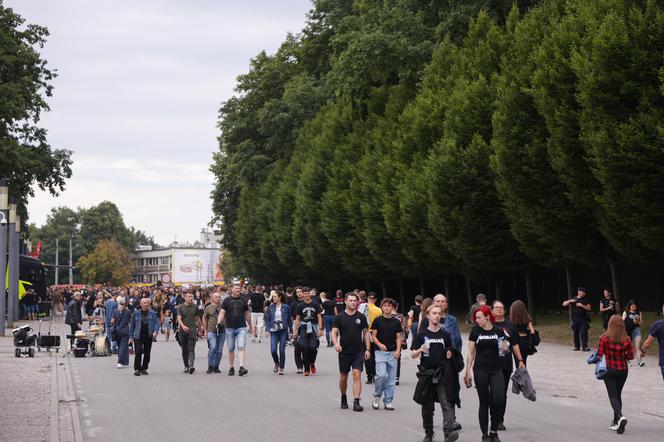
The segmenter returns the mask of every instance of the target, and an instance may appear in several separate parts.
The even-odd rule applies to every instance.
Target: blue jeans
[[[380,398],[382,396],[385,404],[393,403],[396,380],[397,360],[394,356],[396,352],[390,351],[385,351],[375,350],[375,362],[376,374],[374,380],[375,386],[374,393],[374,397]]]
[[[270,340],[271,352],[273,359],[274,363],[279,365],[279,368],[284,369],[285,365],[285,353],[286,343],[288,336],[288,329],[284,329],[274,332],[270,332]],[[278,345],[279,355],[277,352],[277,347]]]
[[[105,331],[111,344],[111,352],[116,353],[118,350],[118,344],[117,342],[112,340],[112,333],[110,332],[111,328],[111,323],[109,322],[105,322],[104,327],[105,325]]]
[[[119,345],[118,356],[118,363],[124,365],[129,365],[129,358],[128,345],[129,335],[120,335],[118,345]]]
[[[220,361],[222,356],[224,343],[225,339],[225,333],[219,333],[207,332],[208,349],[208,367],[215,368],[219,368]]]
[[[328,346],[331,345],[332,342],[330,337],[330,333],[333,326],[335,316],[333,315],[325,315],[324,318],[324,326],[326,339]]]
[[[247,327],[240,328],[226,328],[226,332],[228,352],[234,353],[236,346],[238,350],[245,350],[246,346]]]

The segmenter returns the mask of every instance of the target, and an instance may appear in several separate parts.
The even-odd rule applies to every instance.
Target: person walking
[[[649,335],[643,343],[640,353],[641,358],[645,358],[646,353],[656,338],[658,340],[659,350],[659,364],[663,380],[664,380],[664,319],[660,319],[662,320],[655,321],[650,328]],[[664,316],[664,304],[661,311],[662,316]]]
[[[590,351],[588,344],[588,331],[589,327],[588,316],[588,312],[591,311],[591,307],[590,302],[586,299],[586,290],[582,287],[577,287],[577,297],[566,300],[562,303],[563,307],[571,306],[572,312],[572,321],[571,326],[573,333],[574,346],[573,350],[578,351],[583,347],[583,351]]]
[[[633,346],[638,351],[641,347],[642,335],[640,325],[643,320],[643,316],[636,303],[634,300],[630,300],[627,304],[622,316],[627,334],[631,339]],[[639,353],[637,363],[639,367],[643,367],[645,363]],[[629,365],[633,364],[630,360]]]
[[[534,336],[536,333],[531,317],[524,302],[520,300],[515,300],[510,307],[510,321],[514,326],[518,334],[518,343],[522,360],[525,366],[526,365],[528,356],[534,354],[536,350],[534,347],[531,348],[530,336]]]
[[[518,338],[518,332],[513,324],[505,318],[505,309],[504,305],[501,301],[497,300],[492,303],[492,313],[494,317],[494,326],[500,328],[503,332],[509,345],[509,349],[501,356],[502,370],[504,381],[503,407],[499,412],[499,417],[498,431],[505,431],[504,418],[506,412],[507,396],[508,389],[513,370],[512,353],[516,359],[518,368],[526,368],[523,360]]]
[[[153,339],[157,336],[159,329],[159,322],[156,312],[150,307],[150,298],[143,298],[140,302],[140,308],[134,311],[130,322],[129,333],[129,340],[132,344],[135,352],[134,363],[134,376],[148,375],[148,370],[150,359]]]
[[[335,350],[338,354],[338,360],[340,373],[339,384],[341,395],[341,409],[348,409],[347,395],[348,373],[352,370],[353,385],[352,389],[354,398],[353,410],[359,412],[363,411],[360,401],[362,384],[361,377],[364,361],[370,357],[370,340],[368,332],[368,323],[365,315],[357,311],[358,296],[353,292],[348,292],[345,297],[346,310],[335,317],[332,332],[332,339]]]
[[[382,312],[381,308],[376,305],[377,297],[375,292],[368,292],[367,301],[365,313],[367,318],[370,329],[374,319],[381,316]],[[372,342],[370,353],[370,358],[365,361],[365,368],[367,377],[366,384],[373,384],[376,372],[375,363],[375,353],[376,347]]]
[[[470,331],[466,369],[464,379],[465,385],[470,389],[474,376],[479,402],[479,421],[482,434],[482,441],[500,442],[497,430],[500,423],[505,388],[502,357],[509,351],[509,345],[504,332],[493,324],[494,319],[490,308],[486,305],[481,305],[475,311],[471,319],[477,325]],[[489,430],[489,412],[491,418],[490,433]]]
[[[113,316],[114,311],[118,308],[117,297],[117,291],[111,291],[110,296],[105,302],[105,321],[104,323],[106,332],[109,338],[111,345],[111,353],[113,354],[117,353],[118,349],[118,344],[113,340],[113,336],[110,332],[111,324],[111,320]]]
[[[466,323],[470,324],[474,326],[476,325],[472,320],[474,312],[480,307],[487,304],[487,298],[485,294],[479,293],[476,297],[476,302],[470,308],[465,318]]]
[[[401,354],[402,330],[401,321],[393,316],[396,303],[392,298],[386,298],[381,301],[382,316],[375,318],[370,326],[372,341],[376,347],[375,356],[375,385],[372,405],[373,409],[379,409],[382,398],[385,410],[394,410],[393,404],[397,372],[397,362]]]
[[[285,365],[285,352],[288,336],[293,327],[291,314],[289,305],[285,303],[284,294],[275,290],[271,291],[272,302],[268,307],[265,320],[267,329],[270,334],[270,341],[271,353],[274,363],[274,368],[273,372],[283,376]]]
[[[264,310],[265,298],[262,292],[262,288],[257,285],[249,297],[249,303],[251,310],[251,323],[253,330],[251,341],[253,343],[257,342],[261,344],[261,340],[264,327]]]
[[[81,330],[82,326],[81,301],[81,291],[76,291],[67,305],[66,313],[65,318],[65,324],[69,325],[71,330],[70,346],[73,350],[74,345],[75,335],[75,331]]]
[[[441,326],[441,308],[432,304],[426,311],[427,319],[427,324],[424,328],[420,322],[420,330],[413,339],[411,349],[411,358],[420,360],[418,367],[418,383],[414,398],[421,406],[421,414],[425,436],[422,442],[432,442],[434,435],[434,423],[433,418],[436,401],[441,405],[443,417],[443,429],[446,442],[452,442],[458,439],[458,433],[454,430],[455,420],[452,407],[447,394],[447,385],[444,379],[451,379],[451,373],[445,371],[452,370],[452,365],[446,362],[453,358],[452,349],[452,338]],[[431,392],[425,395],[421,394],[425,390]]]
[[[423,296],[418,294],[415,298],[415,303],[410,309],[407,314],[408,318],[408,322],[410,325],[410,330],[413,340],[417,332],[419,324],[420,313],[421,303],[422,305]]]
[[[195,372],[195,346],[199,335],[200,323],[200,319],[197,306],[194,302],[194,294],[190,291],[186,291],[184,297],[184,303],[177,306],[178,336],[181,347],[185,373],[192,374]]]
[[[294,338],[292,342],[294,353],[294,359],[297,371],[298,374],[302,374],[304,365],[303,361],[302,350],[298,341],[299,340]],[[292,299],[290,305],[290,309],[293,321],[294,322],[298,306],[302,302],[303,298],[303,292],[302,287],[295,287],[295,295]],[[295,336],[295,328],[290,332],[293,337]]]
[[[322,302],[323,314],[323,320],[327,345],[328,348],[333,346],[332,345],[330,334],[336,314],[335,311],[335,300],[331,299],[331,295],[329,295],[325,292],[321,292],[321,299],[325,300]]]
[[[602,319],[603,328],[606,330],[608,326],[608,322],[611,316],[619,313],[618,305],[612,293],[608,289],[604,289],[603,294],[603,298],[600,300],[599,309]]]
[[[335,316],[342,313],[345,309],[345,300],[344,295],[342,290],[336,290],[336,296],[334,300],[335,304],[334,314]]]
[[[317,373],[315,364],[319,342],[318,338],[322,336],[322,309],[319,304],[313,301],[311,291],[306,287],[302,289],[303,293],[303,301],[297,306],[296,315],[293,327],[294,331],[293,336],[298,343],[302,352],[303,360],[304,376]]]
[[[614,315],[610,318],[606,332],[601,337],[597,349],[597,357],[601,359],[603,355],[606,361],[607,371],[603,378],[614,414],[610,429],[620,434],[624,433],[627,424],[627,420],[622,413],[622,391],[628,376],[628,361],[634,360],[634,349],[631,341],[626,331],[624,320],[619,315]]]
[[[228,354],[228,360],[229,368],[228,375],[232,377],[235,373],[234,364],[236,347],[238,351],[239,365],[238,376],[245,376],[249,371],[244,367],[247,333],[252,334],[251,316],[248,302],[245,298],[241,296],[242,290],[239,283],[235,283],[232,288],[231,295],[222,301],[220,312],[218,318],[219,323],[225,324]]]
[[[131,312],[127,307],[125,298],[121,297],[117,298],[118,307],[114,312],[111,321],[111,331],[118,346],[117,368],[126,368],[129,364],[129,352],[128,343],[130,334]]]
[[[205,307],[203,315],[203,325],[205,328],[205,334],[208,344],[208,365],[207,374],[216,373],[221,373],[219,367],[222,356],[226,334],[224,324],[218,322],[219,315],[221,310],[221,294],[215,291],[211,296],[211,302]]]

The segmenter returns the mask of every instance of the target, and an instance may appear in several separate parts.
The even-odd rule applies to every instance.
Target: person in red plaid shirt
[[[628,374],[628,360],[634,359],[634,351],[631,341],[626,332],[624,321],[619,315],[612,315],[608,324],[607,331],[601,336],[597,350],[597,357],[606,357],[607,373],[603,378],[614,414],[614,418],[612,423],[609,428],[619,434],[624,433],[627,424],[627,420],[622,413],[622,400],[621,396]]]

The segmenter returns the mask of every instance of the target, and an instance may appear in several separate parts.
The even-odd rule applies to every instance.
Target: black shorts
[[[338,355],[339,367],[340,373],[344,374],[348,374],[351,369],[362,371],[364,366],[364,352],[360,352],[355,354],[339,353]]]

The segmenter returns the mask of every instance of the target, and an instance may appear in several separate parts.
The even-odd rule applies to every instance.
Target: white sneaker
[[[395,410],[395,409],[394,405],[390,402],[391,403],[385,403],[384,406],[385,410],[389,410],[391,411]]]
[[[639,367],[644,367],[645,365],[645,361],[643,359],[639,359],[638,364]]]
[[[617,431],[618,427],[618,423],[617,422],[613,422],[610,426],[610,430],[615,431]]]
[[[372,408],[378,410],[380,406],[380,398],[378,397],[374,397],[372,403]]]
[[[118,370],[119,369],[123,368],[123,365],[119,363],[117,365]]]

